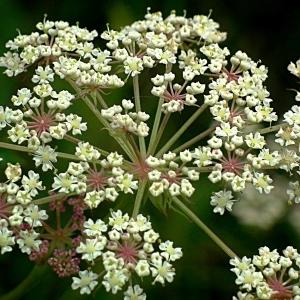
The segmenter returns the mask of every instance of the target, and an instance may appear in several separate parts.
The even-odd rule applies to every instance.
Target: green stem
[[[182,126],[164,146],[160,150],[157,154],[157,155],[155,156],[160,157],[166,152],[170,149],[170,148],[180,137],[191,125],[203,112],[208,106],[207,104],[202,104],[202,106],[198,108],[198,109]]]
[[[135,102],[136,112],[141,112],[141,103],[140,98],[139,83],[139,79],[138,75],[137,75],[133,77],[133,85]],[[142,157],[145,158],[146,158],[146,149],[145,138],[142,136],[138,136],[139,141],[139,145]]]
[[[132,161],[133,160],[135,159],[134,151],[130,145],[125,141],[124,142],[122,138],[118,137],[116,137],[110,128],[110,124],[103,118],[101,114],[96,107],[92,104],[90,100],[85,97],[83,100],[90,109],[98,119],[110,132],[112,137],[117,141],[124,151]]]
[[[148,154],[154,154],[162,136],[168,121],[170,117],[170,113],[166,113],[168,114],[165,114],[163,119],[162,121],[159,129],[154,143],[150,153]]]
[[[103,108],[106,109],[108,108],[108,106],[102,96],[99,92],[96,92],[96,97],[98,100],[98,101]]]
[[[102,116],[99,110],[93,104],[89,99],[89,98],[85,96],[81,96],[83,101],[93,113],[102,125],[107,129],[108,129],[111,134],[112,137],[117,141],[124,151],[128,156],[133,161],[137,159],[131,146],[132,145],[129,145],[120,137],[115,136],[111,130],[109,122],[105,119]],[[67,80],[74,89],[80,96],[81,91],[71,80]]]
[[[216,126],[217,125],[213,125],[213,126],[204,131],[190,140],[186,142],[172,151],[176,153],[186,149],[196,143],[201,140],[208,135],[213,131],[215,130]]]
[[[67,194],[63,193],[56,193],[58,194],[48,196],[34,200],[33,201],[34,204],[37,205],[47,204],[48,203],[66,196],[71,197],[69,196],[76,195],[76,193],[71,193]]]
[[[156,140],[156,137],[158,130],[160,122],[162,110],[162,106],[164,102],[164,101],[163,97],[160,97],[159,100],[157,108],[154,122],[152,130],[149,144],[147,153],[147,157],[149,154],[154,152],[153,150],[154,144]],[[172,65],[170,64],[169,63],[166,67],[166,73],[170,72],[172,68]],[[166,80],[165,83],[166,85]]]
[[[23,152],[31,153],[34,154],[35,152],[36,151],[26,148],[28,147],[13,144],[2,142],[0,142],[0,148],[1,148],[18,151]],[[57,156],[57,157],[70,160],[80,161],[82,160],[75,155],[70,154],[61,152],[56,152]],[[100,161],[96,161],[96,163],[100,164],[101,163]]]
[[[271,126],[267,128],[262,129],[257,131],[258,132],[261,134],[265,134],[277,131],[281,128],[284,128],[288,126],[290,124],[284,123],[280,124],[279,124],[272,126]]]
[[[197,215],[193,212],[183,203],[176,197],[172,198],[177,207],[179,208],[200,228],[221,248],[230,258],[238,257],[219,237],[201,221]]]
[[[160,97],[157,108],[154,122],[152,130],[149,144],[147,153],[147,157],[150,153],[153,153],[153,149],[157,134],[160,121],[161,116],[162,106],[164,102],[164,99]]]
[[[69,135],[65,135],[64,138],[66,140],[72,143],[77,145],[77,144],[81,142],[86,142],[79,139]],[[106,156],[110,155],[108,154],[110,153],[96,146],[92,146],[99,151],[102,155]]]
[[[145,180],[140,183],[142,184],[140,184],[137,192],[133,210],[132,215],[133,218],[136,218],[138,214],[139,213],[143,198],[146,185],[147,181]]]
[[[45,277],[44,275],[48,268],[48,266],[46,265],[41,265],[43,266],[36,265],[25,279],[14,289],[6,294],[0,296],[0,300],[12,300],[23,299],[23,296],[27,293],[39,283]]]

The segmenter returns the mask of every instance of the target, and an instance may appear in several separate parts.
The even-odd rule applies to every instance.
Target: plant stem
[[[0,148],[1,148],[18,151],[22,152],[33,153],[31,154],[35,153],[35,151],[27,148],[28,147],[18,145],[10,144],[11,143],[0,142]],[[70,160],[80,161],[82,160],[75,155],[70,154],[61,152],[56,152],[57,156],[57,157]],[[100,161],[96,161],[96,163],[100,164],[101,163]]]
[[[154,154],[162,136],[168,121],[170,117],[170,113],[166,113],[168,114],[165,114],[163,119],[162,121],[159,129],[155,140],[153,144],[152,151],[148,154]]]
[[[43,266],[36,265],[25,279],[14,289],[6,294],[0,296],[0,300],[12,300],[23,299],[23,296],[27,293],[35,286],[39,283],[39,281],[45,278],[44,273],[47,271],[48,267],[47,265],[41,265]]]
[[[217,125],[214,125],[209,128],[201,133],[190,140],[186,142],[172,151],[176,153],[186,149],[196,143],[201,140],[208,135],[213,131],[214,131]]]
[[[108,129],[111,134],[112,137],[118,142],[121,147],[131,160],[136,160],[135,153],[134,155],[134,151],[131,146],[132,145],[129,145],[120,137],[115,136],[111,130],[109,122],[105,119],[102,116],[98,109],[93,104],[89,99],[89,98],[85,96],[81,96],[83,101],[93,113],[99,121],[104,127]],[[81,90],[70,80],[67,80],[77,93],[80,95]]]
[[[136,198],[134,204],[133,212],[132,213],[132,217],[135,219],[138,214],[139,213],[143,198],[146,185],[147,181],[148,180],[143,180],[140,184],[138,189],[137,191]]]
[[[136,112],[141,112],[141,104],[140,97],[139,84],[139,80],[138,75],[137,75],[133,77],[133,85],[135,102]],[[146,149],[145,138],[142,136],[138,136],[139,141],[139,145],[142,158],[145,159],[146,157]]]
[[[154,122],[151,134],[150,141],[148,147],[147,155],[148,155],[154,152],[153,150],[154,144],[156,140],[156,136],[158,131],[158,129],[160,122],[162,110],[162,106],[164,102],[164,101],[163,97],[160,97],[159,100],[157,108]],[[166,67],[166,73],[170,72],[172,68],[172,65],[170,64],[169,63]],[[164,84],[168,83],[166,82],[166,80]]]
[[[209,236],[225,253],[231,258],[238,257],[218,236],[201,221],[196,214],[192,211],[181,201],[176,197],[173,197],[173,200],[177,207],[181,209],[191,220]]]
[[[170,149],[170,148],[190,126],[202,113],[207,107],[208,105],[204,103],[198,109],[182,126],[164,146],[160,150],[157,154],[157,157],[161,157],[164,153]]]
[[[98,100],[100,104],[104,109],[108,108],[108,106],[102,96],[100,92],[96,92],[96,97]]]
[[[265,134],[270,133],[276,131],[277,131],[281,128],[284,128],[288,126],[290,124],[284,123],[280,123],[282,124],[279,124],[265,128],[257,131],[258,132],[261,134]]]
[[[64,194],[66,193],[58,193],[53,195],[52,195],[41,198],[34,200],[33,201],[34,204],[39,205],[46,204],[54,200],[56,200],[66,196],[71,197],[69,196],[76,195],[76,193]]]
[[[72,143],[77,145],[77,144],[81,142],[86,142],[79,139],[69,135],[65,135],[64,138],[66,140]],[[106,156],[110,155],[108,154],[110,153],[98,147],[94,146],[93,147],[99,151],[102,155]]]

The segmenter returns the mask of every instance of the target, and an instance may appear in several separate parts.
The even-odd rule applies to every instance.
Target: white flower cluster
[[[144,137],[148,136],[149,128],[145,122],[151,117],[146,113],[141,111],[135,112],[129,112],[134,108],[134,104],[130,100],[122,99],[122,106],[118,105],[111,106],[110,108],[101,110],[101,115],[110,122],[111,128],[115,130],[121,130],[126,133],[131,133],[138,136]],[[125,114],[122,114],[124,109]]]
[[[149,190],[152,195],[156,197],[167,191],[171,196],[177,196],[181,195],[184,197],[191,197],[195,189],[192,185],[190,181],[195,181],[199,180],[199,172],[192,167],[187,166],[193,159],[191,152],[188,150],[180,152],[178,156],[175,153],[169,152],[163,155],[164,156],[160,159],[153,156],[149,156],[146,160],[147,165],[149,166],[148,177],[151,184]]]
[[[58,92],[54,91],[52,87],[49,83],[44,83],[35,86],[32,91],[26,88],[21,89],[10,99],[13,105],[23,109],[13,109],[0,107],[0,117],[2,121],[0,128],[4,129],[7,125],[9,128],[7,132],[10,140],[14,143],[21,144],[26,142],[30,149],[37,149],[40,145],[49,143],[53,140],[62,140],[69,132],[73,135],[80,135],[87,130],[86,122],[82,122],[82,117],[72,113],[66,115],[63,111],[69,108],[72,104],[74,97],[71,93],[66,90]]]
[[[84,233],[86,237],[75,250],[82,255],[82,259],[92,264],[90,269],[79,272],[79,277],[73,277],[72,289],[80,289],[81,294],[89,294],[95,287],[100,279],[98,274],[92,271],[94,265],[99,264],[101,259],[104,269],[104,274],[102,280],[102,284],[108,292],[115,294],[129,285],[127,290],[124,295],[124,299],[145,299],[145,295],[139,285],[132,286],[134,280],[136,280],[136,276],[142,279],[151,275],[153,283],[159,282],[163,285],[167,282],[172,282],[175,274],[175,270],[172,264],[182,256],[181,248],[175,248],[172,241],[161,242],[159,239],[159,234],[153,230],[151,224],[147,218],[140,214],[134,219],[119,211],[112,211],[107,224],[99,219],[94,222],[91,218],[84,223]]]
[[[295,248],[288,246],[280,255],[276,249],[272,251],[267,247],[262,247],[259,249],[259,253],[251,258],[243,257],[242,259],[236,258],[230,260],[230,264],[234,267],[230,270],[233,271],[237,277],[235,282],[239,287],[240,290],[237,296],[232,298],[236,300],[273,299],[300,299],[300,288],[299,284],[300,266],[300,256],[298,252]]]
[[[95,153],[97,153],[96,158],[98,159],[100,156],[96,149],[90,148],[92,147],[89,143],[79,144],[76,154],[84,161],[78,163],[70,162],[66,171],[55,175],[52,186],[53,190],[66,194],[84,195],[83,202],[91,209],[98,207],[99,204],[105,200],[108,200],[114,202],[121,192],[126,194],[129,193],[133,194],[138,187],[138,181],[133,179],[133,175],[124,170],[123,161],[123,157],[115,152],[110,153],[105,159],[97,160],[97,165],[90,164],[86,161],[90,161],[95,157]]]
[[[262,194],[269,194],[275,186],[268,169],[282,169],[292,178],[287,191],[290,202],[300,203],[299,163],[300,159],[300,109],[297,104],[284,114],[282,124],[271,126],[278,118],[272,107],[272,100],[266,86],[267,68],[241,51],[231,54],[228,48],[218,44],[226,39],[226,34],[219,31],[219,25],[208,16],[198,15],[192,17],[178,16],[173,11],[165,19],[160,12],[152,13],[149,8],[144,19],[116,31],[109,28],[99,35],[107,42],[103,49],[97,48],[93,42],[98,33],[61,21],[53,22],[45,19],[36,25],[38,30],[28,35],[20,34],[5,45],[9,49],[0,60],[0,66],[4,67],[6,76],[15,76],[28,70],[35,87],[19,89],[11,99],[11,107],[0,106],[0,130],[7,130],[7,141],[0,142],[0,147],[25,152],[31,155],[34,165],[42,170],[49,180],[40,181],[40,175],[31,169],[25,176],[18,164],[8,164],[4,172],[7,180],[0,185],[0,253],[11,251],[14,244],[18,244],[22,252],[38,257],[51,256],[54,252],[47,239],[38,233],[35,227],[42,227],[52,239],[61,238],[64,249],[57,249],[51,261],[56,270],[61,270],[62,265],[68,265],[70,269],[58,273],[71,275],[79,271],[80,258],[89,266],[73,278],[72,289],[79,289],[81,294],[90,294],[100,281],[108,293],[123,290],[125,300],[133,299],[144,300],[146,296],[136,279],[147,277],[162,284],[173,281],[175,270],[172,263],[182,256],[181,248],[174,248],[172,241],[162,242],[147,218],[140,214],[141,206],[148,198],[159,207],[177,207],[200,226],[205,227],[181,200],[191,197],[196,189],[192,186],[204,172],[212,183],[223,185],[212,194],[210,202],[214,212],[222,215],[233,208],[236,199],[250,187]],[[298,284],[292,285],[298,278],[300,259],[296,250],[289,246],[281,255],[264,247],[254,259],[231,260],[240,290],[237,299],[300,299]],[[86,220],[85,211],[89,207],[96,215],[98,206],[106,199],[111,207],[120,194],[135,194],[132,218],[120,211],[112,211],[107,224],[100,220]],[[104,150],[115,144],[101,138],[92,130],[93,137],[82,138],[90,125],[91,129],[108,131],[109,136],[120,148],[118,152]],[[195,131],[204,120],[207,129],[181,144],[174,147],[193,124]],[[47,204],[55,212],[57,231],[44,222],[49,215],[37,206]],[[176,132],[161,146],[169,120],[174,116],[178,121]],[[133,89],[133,96],[118,95],[115,102],[111,90],[128,85]],[[147,105],[142,101],[150,95],[158,103],[153,117],[144,109]],[[70,222],[64,225],[64,201],[74,206]],[[54,87],[57,79],[66,81],[72,89],[57,91]],[[291,73],[300,78],[300,60],[288,66]],[[73,111],[86,107],[94,117],[84,119]],[[140,85],[147,75],[146,68],[151,69],[150,87]],[[275,147],[264,135],[275,132]],[[68,160],[63,169],[58,162],[63,159]],[[105,270],[99,275],[99,265]],[[300,95],[297,91],[296,101],[300,101]],[[177,113],[184,111],[183,118]]]
[[[189,45],[194,42],[200,41],[210,43],[214,42],[217,43],[223,41],[226,37],[226,33],[218,31],[219,25],[207,16],[201,15],[197,15],[192,18],[187,18],[183,16],[177,16],[173,11],[168,17],[163,19],[161,12],[151,13],[149,8],[144,20],[135,22],[129,26],[125,26],[121,31],[115,31],[109,29],[101,34],[101,38],[107,41],[106,45],[112,51],[111,55],[113,59],[120,62],[123,66],[125,74],[133,77],[142,72],[144,68],[152,68],[157,64],[176,64],[176,53],[181,46],[185,43]]]
[[[44,189],[42,182],[39,177],[39,175],[32,170],[28,171],[28,175],[22,175],[22,170],[19,164],[8,164],[5,170],[6,182],[0,184],[0,205],[1,209],[0,218],[0,246],[1,254],[12,251],[12,246],[17,243],[21,251],[29,255],[33,250],[37,251],[42,242],[39,238],[39,234],[36,230],[37,228],[43,226],[42,221],[46,220],[48,216],[45,210],[41,210],[33,201],[33,197],[39,194],[40,191]]]

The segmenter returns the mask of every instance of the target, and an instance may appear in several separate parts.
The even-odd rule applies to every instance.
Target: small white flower
[[[231,191],[229,191],[223,190],[225,191],[220,191],[213,194],[213,196],[211,196],[211,199],[210,204],[214,206],[216,206],[215,207],[213,211],[222,215],[224,214],[225,210],[231,211],[232,209],[233,203],[234,205],[235,200],[233,200],[233,196]]]
[[[97,280],[98,276],[97,274],[90,271],[84,270],[86,271],[80,271],[79,273],[79,277],[72,277],[73,282],[71,287],[75,290],[76,289],[80,288],[80,294],[90,294],[93,289],[95,288],[98,283]]]

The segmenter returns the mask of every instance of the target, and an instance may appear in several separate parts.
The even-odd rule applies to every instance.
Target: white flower
[[[18,181],[20,179],[22,174],[22,170],[20,164],[18,163],[14,165],[10,163],[8,163],[6,169],[5,168],[5,173],[6,177],[9,181],[14,182]]]
[[[13,232],[6,227],[5,226],[0,228],[0,242],[1,254],[12,251],[12,247],[15,243],[15,237],[13,236]]]
[[[26,253],[29,255],[34,249],[34,251],[38,251],[39,249],[39,247],[42,242],[41,240],[37,240],[37,239],[39,236],[40,235],[36,232],[32,230],[30,231],[26,230],[22,230],[21,232],[20,230],[19,236],[17,240],[17,242],[22,253]]]
[[[266,143],[263,136],[260,133],[256,132],[255,134],[251,133],[247,135],[246,134],[245,140],[246,144],[251,148],[256,149],[262,149]]]
[[[129,219],[129,217],[127,213],[123,215],[121,211],[119,210],[115,212],[113,212],[112,211],[111,216],[109,219],[109,224],[111,227],[112,225],[114,229],[119,230],[125,229],[127,227]]]
[[[147,294],[143,293],[143,289],[138,285],[134,285],[134,287],[132,287],[131,284],[125,292],[124,295],[124,300],[146,300],[146,295]]]
[[[24,219],[31,227],[35,227],[42,226],[42,221],[46,220],[48,217],[48,216],[45,210],[40,210],[38,206],[33,204],[30,204],[24,211],[23,213],[25,218]]]
[[[161,254],[161,256],[165,258],[167,260],[174,261],[182,257],[182,252],[181,248],[174,248],[173,246],[173,242],[171,241],[167,241],[165,242],[164,242],[159,245],[159,249],[163,251]]]
[[[150,275],[150,266],[148,262],[146,261],[148,260],[139,260],[136,266],[135,265],[135,270],[138,275],[138,276],[143,277]]]
[[[128,56],[124,61],[125,74],[129,74],[133,77],[138,74],[143,70],[143,62],[141,58]]]
[[[57,162],[57,154],[54,149],[48,145],[46,146],[41,146],[35,151],[33,159],[35,162],[35,164],[38,168],[38,166],[42,165],[42,169],[45,173],[48,170],[52,170],[54,166],[52,164]]]
[[[294,75],[298,77],[300,77],[300,61],[299,59],[296,63],[296,64],[292,62],[288,65],[288,70]]]
[[[98,283],[97,280],[98,276],[97,274],[90,271],[84,270],[86,271],[80,271],[79,273],[79,277],[72,277],[73,282],[71,287],[75,290],[76,289],[80,288],[80,294],[90,294],[93,289],[95,288]]]
[[[108,271],[103,278],[103,279],[102,283],[108,293],[110,291],[114,294],[115,294],[120,290],[122,289],[128,279],[127,272],[126,268],[121,270],[116,270]]]
[[[139,189],[138,188],[138,181],[133,180],[133,175],[128,173],[126,173],[116,177],[118,187],[126,194],[126,193],[130,193],[133,194],[133,190]]]
[[[87,239],[84,244],[82,241],[79,246],[76,248],[76,252],[82,254],[82,259],[89,261],[92,261],[102,254],[102,250],[103,250],[105,246],[107,241],[106,237],[102,236],[98,236],[97,238],[91,239]]]
[[[89,208],[94,208],[98,207],[99,204],[103,201],[104,201],[105,197],[105,192],[101,190],[99,191],[94,191],[96,190],[92,191],[87,193],[86,194],[83,201],[86,203]]]
[[[261,193],[270,193],[273,187],[273,186],[269,184],[272,183],[272,180],[269,175],[265,175],[262,173],[255,173],[253,179],[253,184],[257,190]]]
[[[25,191],[29,192],[29,194],[33,197],[37,195],[38,195],[38,191],[43,190],[44,188],[42,184],[42,181],[39,180],[40,177],[38,173],[36,173],[32,170],[31,169],[28,173],[28,176],[24,175],[23,174],[22,180],[22,184]]]
[[[294,202],[298,204],[299,202],[300,204],[300,188],[299,181],[294,181],[296,182],[289,182],[290,189],[287,190],[287,193],[289,197],[289,200]]]
[[[164,186],[163,182],[156,182],[152,183],[149,189],[150,193],[154,196],[156,197],[163,193],[164,191]]]
[[[86,220],[83,225],[85,229],[84,228],[84,233],[88,236],[94,237],[101,236],[103,232],[106,232],[107,230],[107,226],[103,221],[99,219],[95,222],[91,219]]]
[[[42,66],[38,66],[35,71],[36,74],[32,77],[32,82],[37,83],[43,84],[44,83],[53,82],[54,78],[54,73],[52,69],[48,64],[44,69]]]
[[[225,191],[220,191],[213,194],[213,196],[211,196],[211,199],[210,204],[216,207],[212,210],[216,213],[220,213],[218,214],[223,215],[226,209],[229,211],[233,210],[232,209],[233,203],[234,205],[235,200],[233,200],[233,196],[231,191],[229,191],[223,190]]]
[[[165,283],[165,281],[170,282],[172,282],[175,275],[175,271],[171,264],[169,262],[160,260],[157,260],[154,264],[153,262],[153,267],[151,267],[152,277],[153,275],[154,279],[153,283],[160,282],[163,286]]]

